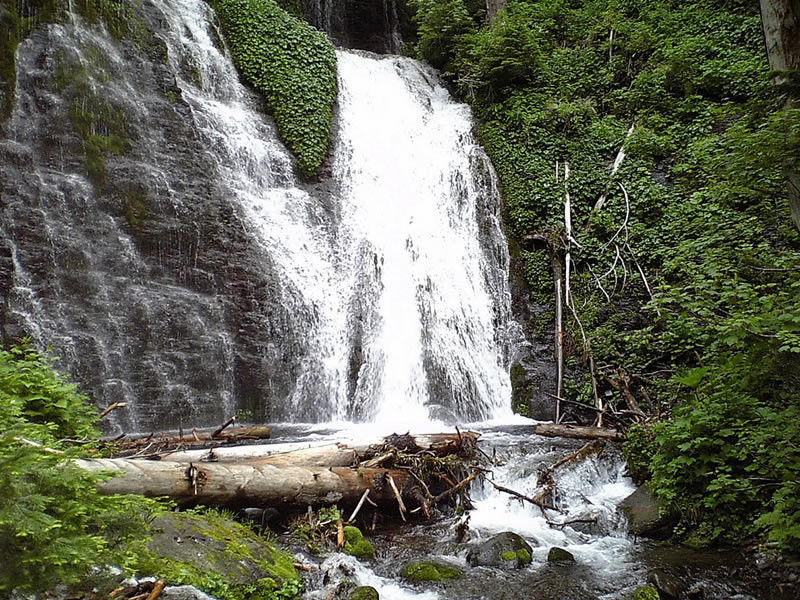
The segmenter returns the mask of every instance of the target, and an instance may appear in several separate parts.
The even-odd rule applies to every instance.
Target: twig
[[[104,417],[112,411],[116,409],[126,407],[128,402],[114,402],[99,413],[98,418],[102,419]]]
[[[431,505],[435,505],[445,498],[461,490],[467,485],[482,472],[477,470],[472,473],[466,478],[457,484],[433,498],[430,503]]]
[[[362,495],[356,507],[347,522],[352,523],[363,505],[369,494],[370,490],[366,489]]]
[[[603,287],[600,281],[592,270],[591,266],[587,262],[587,267],[590,273],[594,279],[598,287],[603,294],[606,298],[607,302],[610,302],[610,297]]]
[[[236,421],[236,414],[230,418],[218,428],[211,434],[212,439],[218,437],[223,431],[225,429]]]
[[[343,523],[342,518],[338,519],[336,524],[337,526],[337,548],[342,548],[344,545],[344,538]]]
[[[58,455],[64,454],[64,451],[50,448],[44,446],[40,443],[21,437],[15,435],[14,440],[29,446],[37,448],[41,450],[46,453]]]
[[[159,597],[165,586],[165,580],[161,579],[155,582],[153,589],[147,597],[147,600],[154,600]]]
[[[395,483],[391,475],[388,475],[388,481],[392,489],[397,500],[400,514],[403,521],[405,522],[406,520],[405,514],[407,510],[401,496]]]
[[[597,517],[589,519],[575,519],[566,521],[562,523],[558,523],[550,521],[546,521],[549,526],[560,528],[569,525],[579,523],[597,523]]]
[[[533,504],[544,510],[552,510],[562,513],[564,512],[556,507],[545,504],[543,501],[529,497],[506,487],[500,485],[487,478],[486,480],[497,490],[508,494]]]

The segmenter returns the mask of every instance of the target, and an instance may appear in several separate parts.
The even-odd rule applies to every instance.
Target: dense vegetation
[[[483,3],[469,0],[409,0],[416,12],[417,38],[412,52],[439,67],[480,118],[480,135],[502,182],[509,224],[517,241],[532,236],[548,241],[542,249],[523,245],[522,258],[535,298],[549,302],[553,295],[552,254],[562,260],[568,242],[574,260],[571,285],[575,310],[568,325],[574,377],[564,385],[567,399],[595,403],[588,357],[593,356],[598,393],[616,407],[652,416],[632,431],[629,453],[634,468],[682,519],[677,532],[696,544],[736,542],[764,534],[785,549],[800,549],[800,242],[790,219],[785,190],[785,171],[800,162],[800,113],[769,75],[757,3],[733,0],[702,2],[603,0],[509,0],[506,10],[488,23]],[[574,243],[564,239],[564,192],[571,195]],[[613,177],[611,164],[623,145],[627,156]],[[608,195],[602,210],[592,209],[602,195]],[[566,161],[571,172],[565,185],[563,166]],[[540,330],[553,331],[545,316]]]
[[[98,477],[70,465],[66,459],[86,451],[87,444],[99,436],[93,407],[43,361],[39,355],[24,347],[0,351],[0,486],[4,492],[0,508],[0,594],[16,589],[35,592],[50,589],[55,585],[87,582],[87,577],[99,565],[115,564],[123,566],[135,558],[124,550],[126,543],[140,538],[149,531],[148,517],[161,510],[157,503],[140,497],[100,496],[95,488]]]
[[[215,6],[236,65],[246,81],[263,94],[269,109],[275,118],[281,136],[298,161],[300,169],[305,175],[314,175],[325,157],[329,143],[333,104],[336,98],[336,60],[332,45],[322,33],[282,9],[272,0],[217,0]]]

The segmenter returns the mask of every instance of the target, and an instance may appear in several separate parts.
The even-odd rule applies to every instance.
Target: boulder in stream
[[[481,543],[477,544],[467,555],[467,561],[472,566],[488,566],[506,568],[522,568],[531,563],[531,557],[532,547],[520,536],[512,532],[502,532]]]
[[[553,563],[574,563],[575,559],[574,555],[568,551],[562,548],[553,546],[549,551],[547,558],[548,562]]]
[[[658,590],[659,597],[663,600],[676,600],[684,595],[687,588],[686,584],[679,578],[662,569],[654,569],[647,574],[647,583]]]
[[[627,518],[628,524],[628,531],[633,535],[658,539],[664,539],[670,536],[675,521],[673,515],[663,511],[663,505],[655,495],[648,489],[646,485],[642,485],[634,492],[620,503],[619,508]]]

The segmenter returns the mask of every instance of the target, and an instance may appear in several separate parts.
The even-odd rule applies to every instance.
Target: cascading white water
[[[337,243],[345,300],[361,330],[360,348],[362,359],[350,413],[340,406],[336,413],[392,423],[422,421],[432,418],[476,420],[510,413],[509,350],[513,329],[507,283],[508,256],[498,217],[500,202],[489,161],[471,135],[472,123],[468,107],[454,102],[431,69],[411,59],[396,57],[379,58],[365,53],[339,52],[339,126],[333,172],[341,187],[341,215]]]
[[[510,315],[510,296],[507,285],[508,256],[498,217],[500,201],[490,164],[471,134],[472,124],[467,106],[453,102],[432,70],[411,59],[338,51],[339,109],[333,164],[334,192],[325,207],[295,184],[281,150],[264,137],[264,130],[241,96],[230,63],[213,44],[206,22],[193,0],[181,0],[174,15],[191,35],[180,40],[182,45],[195,47],[204,86],[181,80],[184,96],[195,108],[196,125],[221,153],[224,177],[248,216],[249,226],[279,270],[282,305],[292,307],[297,319],[307,321],[307,334],[302,341],[299,376],[284,413],[289,420],[335,421],[344,420],[388,422],[398,426],[437,420],[474,420],[510,414],[509,352],[516,329]]]

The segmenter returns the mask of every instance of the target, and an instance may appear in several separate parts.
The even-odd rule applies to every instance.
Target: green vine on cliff
[[[231,50],[234,62],[246,81],[264,95],[268,107],[275,119],[282,138],[297,159],[300,170],[306,175],[315,175],[327,154],[332,120],[332,108],[336,98],[336,59],[333,47],[324,34],[287,13],[272,0],[218,0],[215,4],[226,40]]]

